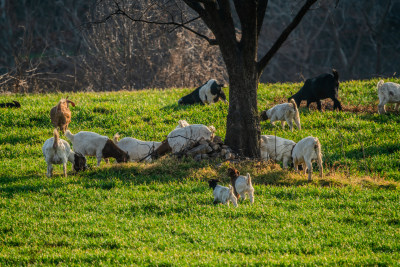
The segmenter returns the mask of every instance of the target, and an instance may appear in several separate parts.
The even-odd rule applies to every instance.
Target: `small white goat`
[[[65,134],[68,139],[72,142],[74,150],[84,155],[92,156],[96,156],[97,160],[97,166],[99,166],[102,158],[106,159],[110,157],[115,158],[118,163],[122,162],[126,162],[130,159],[128,153],[119,148],[115,143],[106,136],[103,136],[93,132],[82,131],[73,135],[68,129]]]
[[[317,161],[319,168],[321,178],[323,175],[322,157],[321,150],[321,145],[318,139],[314,137],[310,136],[299,141],[294,147],[292,153],[293,162],[295,170],[298,171],[298,165],[302,165],[304,172],[304,174],[308,168],[308,181],[311,181],[313,179],[311,177],[313,169],[312,164],[313,161]],[[306,166],[305,168],[304,163]]]
[[[386,113],[385,105],[388,103],[396,103],[395,106],[395,110],[398,111],[400,102],[400,84],[389,82],[384,83],[384,81],[380,80],[377,85],[378,95],[380,103],[378,105],[378,114],[382,114]]]
[[[51,177],[53,173],[53,168],[52,164],[62,164],[63,168],[64,176],[67,177],[67,161],[71,161],[76,172],[86,169],[86,158],[80,153],[76,152],[76,153],[71,150],[68,142],[64,140],[59,138],[58,130],[57,132],[56,128],[53,133],[54,137],[47,139],[42,147],[42,151],[46,161],[47,165],[47,171],[46,176]]]
[[[271,159],[275,161],[283,161],[283,168],[286,169],[288,165],[292,160],[292,151],[296,144],[294,141],[286,139],[272,135],[261,135],[261,146],[260,144],[261,157],[262,159],[267,160]]]
[[[213,125],[208,127],[204,125],[200,124],[194,124],[185,127],[176,129],[169,133],[167,137],[168,144],[171,148],[173,153],[181,152],[184,148],[202,139],[207,140],[212,140],[214,136],[215,128]]]
[[[230,175],[231,183],[234,189],[234,193],[237,199],[239,199],[239,195],[243,200],[246,198],[246,194],[248,194],[251,203],[254,203],[254,189],[252,185],[251,178],[249,173],[248,172],[246,176],[241,176],[239,171],[234,168],[230,168],[229,167],[228,172],[229,177]]]
[[[209,185],[209,187],[213,189],[213,193],[214,199],[213,204],[218,204],[216,203],[221,202],[223,204],[229,205],[230,200],[236,208],[237,206],[237,199],[234,194],[234,190],[232,186],[230,184],[229,187],[224,187],[217,184],[217,183],[221,181],[214,179],[212,179],[208,181]]]
[[[264,121],[269,119],[272,124],[276,121],[281,121],[282,129],[284,129],[285,121],[287,122],[289,126],[291,131],[293,131],[293,125],[292,121],[294,120],[296,125],[299,130],[301,130],[300,118],[298,109],[296,103],[294,99],[290,99],[290,103],[285,103],[276,105],[270,109],[266,110],[261,113],[261,120]]]
[[[75,103],[69,100],[68,101],[68,97],[65,99],[61,99],[58,104],[51,109],[50,114],[52,124],[57,128],[57,127],[64,133],[68,127],[68,126],[71,121],[71,112],[67,104],[71,104],[74,108],[75,107]]]
[[[126,137],[118,141],[119,136],[120,137],[118,133],[116,133],[113,138],[113,142],[121,149],[129,154],[129,160],[132,161],[139,161],[144,160],[148,162],[152,162],[151,153],[152,153],[162,144],[161,142],[151,141],[144,141],[140,140],[130,137]]]

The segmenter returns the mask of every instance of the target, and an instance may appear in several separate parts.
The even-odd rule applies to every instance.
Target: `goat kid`
[[[382,80],[380,80],[377,85],[378,97],[379,97],[378,112],[380,114],[385,114],[386,112],[385,105],[388,103],[395,103],[395,110],[397,111],[399,110],[400,98],[400,84],[395,83],[391,82],[386,82],[386,83]]]
[[[321,100],[328,98],[332,99],[334,103],[333,109],[337,109],[342,110],[341,104],[338,99],[339,82],[338,78],[339,78],[337,70],[332,70],[333,75],[328,73],[322,74],[314,78],[307,79],[304,84],[302,88],[295,94],[288,99],[290,102],[290,99],[294,99],[299,108],[302,100],[307,100],[307,109],[309,106],[312,102],[316,102],[318,110],[321,111]]]
[[[65,99],[61,99],[58,104],[51,109],[50,113],[51,121],[54,126],[54,127],[59,128],[62,133],[65,133],[66,129],[67,129],[69,124],[71,121],[71,112],[68,105],[70,104],[74,107],[75,107],[75,103],[69,100],[68,101],[68,97]]]
[[[47,171],[46,176],[51,177],[53,173],[53,164],[62,164],[63,168],[64,176],[67,177],[67,161],[70,161],[73,165],[74,169],[76,172],[85,170],[87,167],[86,163],[86,159],[81,153],[72,151],[68,142],[64,140],[59,138],[58,130],[57,132],[56,128],[53,133],[53,137],[46,140],[42,148],[43,155],[47,164]]]
[[[288,168],[288,164],[292,161],[292,152],[296,144],[294,141],[282,138],[277,136],[271,135],[262,135],[260,140],[261,144],[260,143],[261,158],[265,160],[271,159],[275,161],[283,161],[283,168],[286,169]]]
[[[293,132],[293,125],[292,121],[294,120],[296,125],[299,130],[301,130],[300,118],[299,113],[297,106],[297,105],[294,99],[290,99],[290,103],[285,103],[276,105],[270,109],[266,110],[261,113],[261,120],[264,121],[269,119],[272,124],[276,121],[281,121],[282,129],[284,129],[285,121],[287,122],[289,126],[291,131]]]
[[[212,179],[208,181],[209,185],[209,187],[213,189],[213,193],[214,199],[213,204],[218,204],[216,203],[221,202],[223,204],[229,205],[229,202],[232,202],[235,207],[237,207],[237,199],[234,194],[234,190],[232,186],[230,184],[229,187],[224,187],[217,184],[220,181],[216,179]]]
[[[216,103],[220,98],[226,103],[227,103],[226,96],[223,90],[222,91],[223,84],[218,84],[217,80],[211,79],[201,86],[197,88],[191,93],[179,99],[178,104],[194,104],[199,103],[204,105],[205,104],[209,104]]]
[[[118,163],[124,162],[128,162],[129,158],[128,153],[119,148],[113,141],[106,136],[103,136],[93,132],[84,131],[74,134],[73,135],[68,129],[65,133],[66,137],[72,142],[74,150],[86,156],[96,156],[97,160],[97,166],[100,166],[101,158],[107,159],[110,157],[115,158]]]
[[[318,139],[314,137],[310,136],[299,141],[294,147],[292,153],[293,162],[295,171],[298,171],[298,165],[302,165],[304,172],[308,171],[308,181],[312,181],[312,174],[313,170],[312,163],[313,161],[317,161],[319,168],[321,178],[323,175],[322,156],[321,149],[321,145]],[[306,169],[303,165],[306,164]]]
[[[167,141],[173,153],[181,152],[185,148],[193,144],[202,139],[207,140],[213,140],[214,134],[216,130],[214,126],[210,126],[208,127],[204,125],[200,124],[192,124],[194,125],[189,125],[185,127],[176,129],[170,132],[167,137]]]
[[[119,141],[118,140],[120,136],[117,132],[113,137],[113,141],[119,148],[128,153],[130,161],[140,161],[144,160],[151,163],[152,159],[151,154],[163,143],[154,141],[144,141],[136,139],[131,137],[127,137],[123,138]]]
[[[237,169],[233,168],[228,168],[228,173],[229,177],[230,175],[231,183],[234,189],[234,193],[237,199],[239,199],[239,195],[244,200],[246,197],[246,193],[249,197],[250,201],[250,203],[254,203],[254,189],[252,185],[251,178],[249,173],[248,172],[246,176],[241,176],[240,173]]]

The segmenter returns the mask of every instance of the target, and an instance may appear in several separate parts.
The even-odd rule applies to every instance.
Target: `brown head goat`
[[[51,109],[50,113],[51,121],[54,126],[54,127],[59,128],[62,133],[65,133],[71,120],[71,112],[68,105],[70,104],[74,107],[75,107],[75,103],[69,100],[68,101],[68,97],[60,100],[58,104]]]

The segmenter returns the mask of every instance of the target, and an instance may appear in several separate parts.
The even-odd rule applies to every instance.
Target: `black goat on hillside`
[[[0,107],[16,108],[20,108],[21,106],[19,102],[14,100],[14,101],[7,103],[0,103]]]
[[[290,101],[290,99],[294,99],[298,107],[299,107],[302,100],[307,100],[307,109],[309,106],[312,102],[317,102],[317,107],[321,112],[321,100],[328,98],[332,99],[334,103],[333,109],[337,109],[342,110],[341,104],[337,98],[338,98],[339,81],[338,80],[339,76],[337,71],[333,68],[332,71],[333,75],[328,73],[322,74],[314,78],[307,79],[301,89],[297,93],[287,99]]]

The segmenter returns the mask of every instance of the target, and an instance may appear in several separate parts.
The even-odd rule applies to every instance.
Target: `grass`
[[[48,111],[65,94],[0,95],[0,102],[16,99],[22,103],[22,109],[0,109],[0,265],[227,265],[397,265],[400,259],[399,142],[399,114],[377,115],[376,80],[346,82],[341,84],[340,97],[346,112],[318,111],[301,109],[302,131],[291,132],[272,127],[269,122],[262,122],[262,134],[274,134],[297,141],[309,135],[317,136],[321,142],[324,156],[325,178],[316,177],[310,185],[306,176],[283,170],[277,164],[254,161],[245,162],[235,165],[243,173],[250,172],[256,192],[254,206],[246,200],[237,207],[212,204],[212,193],[205,181],[210,178],[218,178],[228,185],[227,164],[216,161],[195,162],[190,159],[177,160],[167,156],[151,163],[106,164],[79,174],[73,173],[69,164],[68,178],[62,176],[62,166],[55,166],[55,177],[45,177],[46,167],[41,150],[43,142],[53,134]],[[221,102],[210,106],[178,106],[175,101],[192,89],[171,89],[167,90],[146,90],[134,92],[74,93],[69,96],[77,105],[72,111],[71,131],[91,130],[110,137],[117,132],[123,137],[130,136],[145,140],[162,140],[176,125],[178,119],[215,126],[219,135],[224,138],[227,106]],[[301,84],[261,84],[259,88],[259,110],[284,100],[299,88]],[[95,166],[95,158],[89,158],[89,165]]]

